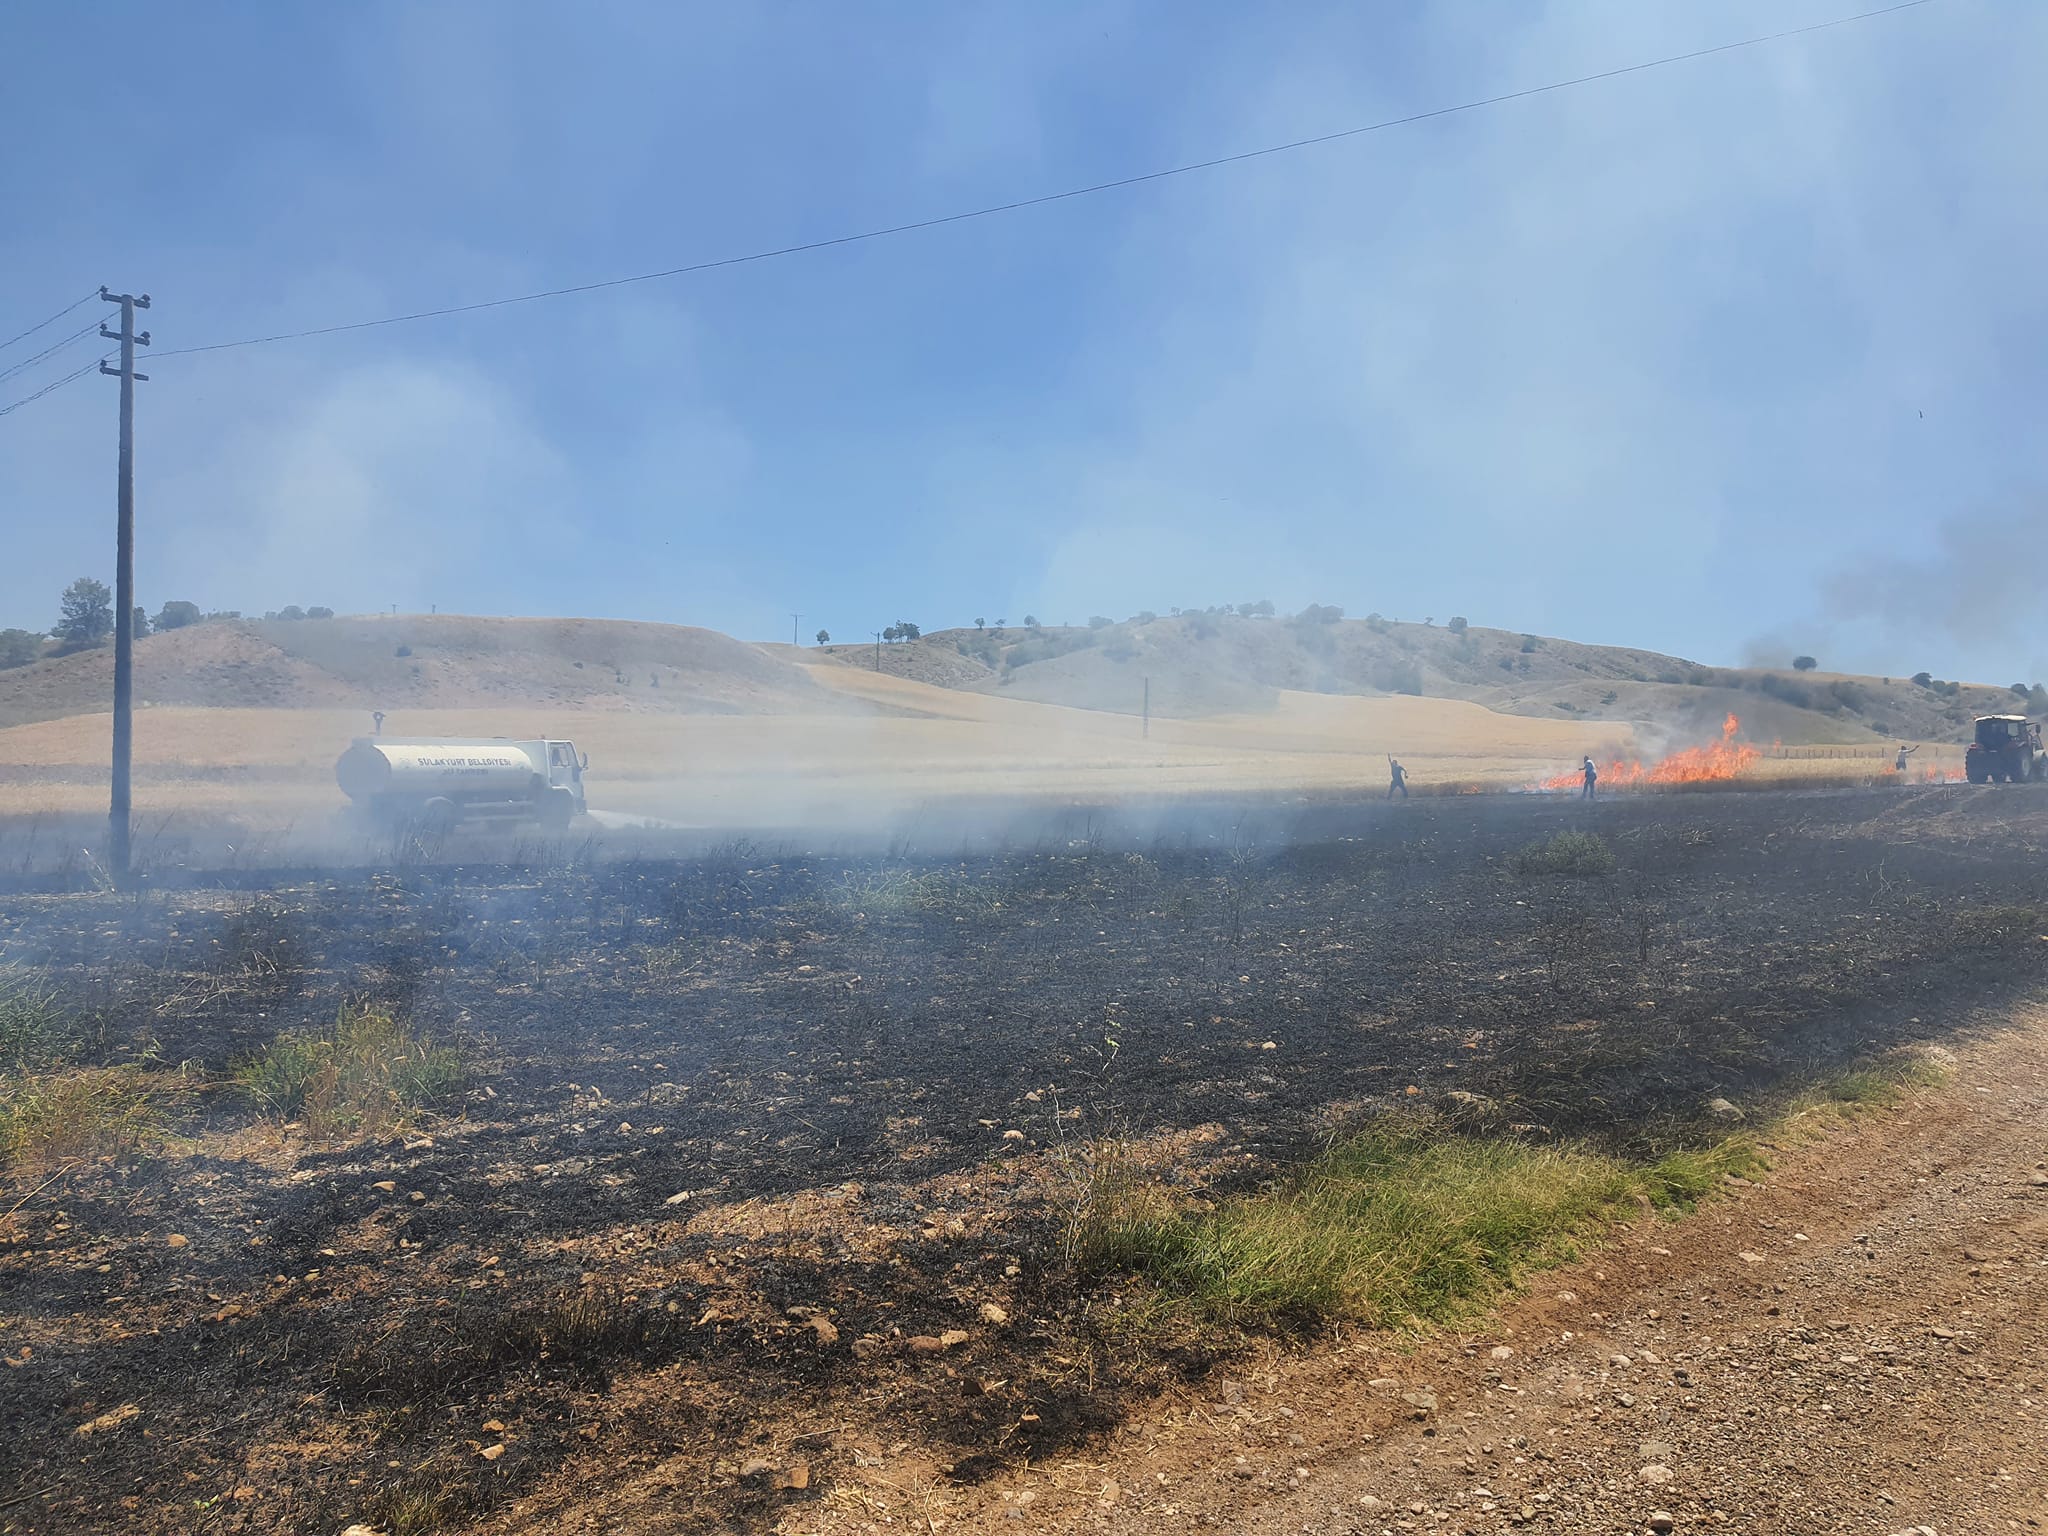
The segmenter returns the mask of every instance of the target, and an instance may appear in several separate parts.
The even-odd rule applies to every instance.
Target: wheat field
[[[1384,788],[1390,752],[1403,760],[1416,793],[1524,787],[1572,766],[1587,751],[1603,761],[1637,750],[1627,726],[1499,714],[1460,700],[1285,693],[1268,713],[1144,722],[1138,718],[953,690],[829,664],[808,669],[817,680],[873,712],[794,715],[689,715],[602,709],[492,708],[393,712],[383,728],[396,736],[569,737],[589,754],[591,808],[694,825],[789,824],[856,818],[950,797],[1116,799],[1254,791],[1335,791]],[[137,711],[134,744],[137,813],[208,812],[273,826],[342,811],[346,804],[331,776],[334,758],[371,724],[360,710],[160,707]],[[111,717],[96,713],[0,729],[0,801],[11,814],[91,812],[104,806]],[[1863,765],[1822,759],[1759,763],[1756,776],[1789,782],[1830,782]]]

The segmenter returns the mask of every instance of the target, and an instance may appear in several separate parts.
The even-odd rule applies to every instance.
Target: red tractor
[[[2048,755],[2044,755],[2041,727],[2019,715],[1985,716],[1975,721],[1975,739],[1965,752],[1965,775],[1972,784],[1991,782],[2024,782],[2048,779]]]

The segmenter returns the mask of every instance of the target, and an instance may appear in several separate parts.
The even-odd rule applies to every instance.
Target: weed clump
[[[148,1075],[137,1068],[124,1066],[28,1073],[0,1078],[0,1169],[32,1169],[132,1152],[162,1130],[162,1099]]]
[[[315,1135],[375,1134],[403,1124],[417,1111],[458,1090],[466,1077],[466,1063],[460,1050],[431,1043],[387,1011],[367,1005],[342,1004],[330,1031],[281,1035],[259,1055],[241,1064],[234,1073],[238,1086],[263,1113],[281,1121],[299,1121]]]
[[[51,1060],[57,1051],[68,1018],[55,993],[38,974],[15,967],[0,967],[0,1075],[20,1073]]]
[[[1509,868],[1516,877],[1529,878],[1553,875],[1581,878],[1604,878],[1615,873],[1616,860],[1611,848],[1596,834],[1575,830],[1561,832],[1548,839],[1531,843],[1510,856]]]

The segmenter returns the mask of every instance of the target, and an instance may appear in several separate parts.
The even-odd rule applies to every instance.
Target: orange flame
[[[1731,779],[1741,775],[1762,756],[1759,747],[1733,740],[1741,728],[1739,718],[1731,712],[1724,722],[1720,740],[1701,746],[1680,749],[1653,763],[1615,760],[1599,768],[1599,788],[1682,784]],[[1563,773],[1542,781],[1544,789],[1561,790],[1577,788],[1582,782],[1582,770]]]

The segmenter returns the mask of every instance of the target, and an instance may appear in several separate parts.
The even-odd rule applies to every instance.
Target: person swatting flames
[[[1388,760],[1390,771],[1390,784],[1387,797],[1390,801],[1397,793],[1404,800],[1410,796],[1405,780],[1407,770],[1389,753]]]
[[[1597,781],[1599,776],[1598,770],[1591,756],[1587,755],[1584,759],[1581,772],[1583,785],[1581,798],[1589,801],[1595,798]]]

